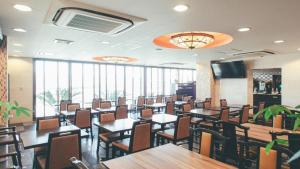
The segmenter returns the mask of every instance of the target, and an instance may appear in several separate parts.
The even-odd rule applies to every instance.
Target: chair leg
[[[109,158],[109,143],[106,142],[105,145],[106,159],[107,161]]]
[[[90,128],[90,133],[92,140],[93,143],[93,138],[94,138],[92,126]]]
[[[115,158],[116,149],[113,145],[112,148],[112,158]]]
[[[189,150],[191,150],[192,152],[193,148],[193,135],[189,137]]]
[[[97,155],[99,155],[100,142],[100,139],[98,135],[97,146]]]
[[[157,135],[156,140],[156,146],[159,146],[160,139],[159,135]]]
[[[12,156],[13,165],[16,166],[18,166],[18,163],[17,156]]]

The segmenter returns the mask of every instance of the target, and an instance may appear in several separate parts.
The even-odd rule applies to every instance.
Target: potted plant
[[[295,120],[294,126],[293,127],[293,131],[297,130],[298,127],[300,127],[300,114],[298,113],[293,112],[288,108],[290,108],[289,106],[281,105],[274,105],[267,107],[253,116],[254,120],[260,115],[263,114],[265,121],[269,121],[271,118],[272,117],[280,114],[284,112],[287,114],[287,117],[294,118]],[[277,139],[271,142],[266,146],[266,151],[268,155],[270,151],[275,143],[282,145],[288,145],[288,141],[287,140]],[[300,150],[294,154],[293,157],[290,158],[289,161],[290,162],[299,158],[300,158]],[[300,105],[299,105],[294,108],[299,109],[300,109]]]
[[[14,103],[0,101],[0,110],[1,118],[3,119],[1,119],[4,124],[4,125],[8,125],[8,121],[10,117],[10,113],[11,111],[15,111],[17,117],[18,117],[22,114],[27,115],[25,116],[30,116],[30,112],[32,112],[28,109],[19,105],[15,100]]]

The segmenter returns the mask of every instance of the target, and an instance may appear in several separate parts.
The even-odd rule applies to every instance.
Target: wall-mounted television
[[[215,79],[228,78],[246,78],[246,69],[245,65],[243,61],[223,62],[215,61],[212,61],[211,64],[211,66]]]

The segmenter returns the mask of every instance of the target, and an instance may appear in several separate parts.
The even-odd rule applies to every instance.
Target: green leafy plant
[[[9,115],[11,111],[15,111],[16,112],[16,116],[18,117],[22,114],[27,115],[25,116],[30,116],[30,112],[31,112],[30,110],[24,107],[19,106],[19,105],[16,101],[13,103],[8,102],[4,102],[0,101],[0,112],[2,116],[3,120],[5,120],[5,121],[9,119]]]
[[[45,98],[45,102],[51,106],[53,106],[57,104],[57,100],[56,95],[53,94],[56,94],[52,92],[48,90],[49,91],[45,91],[38,94],[37,97],[38,99],[43,101]],[[60,89],[59,91],[59,95],[61,100],[68,100],[69,98],[69,93],[68,89],[64,88],[66,89]],[[73,91],[72,94],[72,98],[81,94],[81,92],[79,92]]]
[[[260,115],[261,117],[262,113],[265,120],[265,121],[269,121],[271,118],[284,112],[285,113],[287,114],[287,117],[294,118],[295,118],[295,122],[293,128],[293,130],[296,130],[299,126],[300,128],[300,114],[292,111],[290,109],[291,107],[283,105],[272,105],[255,114],[253,118],[254,118],[255,121]],[[280,139],[276,139],[269,143],[268,144],[266,147],[266,153],[269,154],[271,150],[275,143],[281,145],[288,145],[288,141],[286,140]],[[290,162],[298,158],[300,158],[300,151],[299,151],[288,161]],[[296,109],[300,109],[300,105],[299,105],[295,107]]]

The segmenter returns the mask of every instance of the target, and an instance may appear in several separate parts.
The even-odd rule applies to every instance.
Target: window
[[[164,68],[160,67],[134,66],[125,65],[89,63],[85,62],[57,61],[44,60],[36,59],[34,63],[35,65],[35,117],[54,116],[59,110],[59,104],[61,100],[72,100],[73,103],[80,103],[82,107],[91,107],[92,98],[101,98],[104,100],[116,101],[117,97],[125,96],[127,100],[127,104],[134,104],[138,97],[139,96],[144,96],[171,95],[176,93],[177,85],[178,82],[189,82],[196,79],[196,71],[189,69]]]

